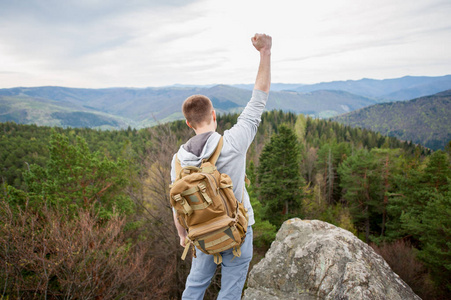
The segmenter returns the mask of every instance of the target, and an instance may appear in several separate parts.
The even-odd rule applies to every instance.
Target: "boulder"
[[[374,252],[372,248],[357,238],[350,232],[325,222],[316,220],[306,221],[296,218],[287,221],[283,224],[270,248],[263,259],[251,269],[248,281],[248,287],[245,291],[243,299],[247,300],[306,299],[388,299],[393,300],[420,299],[406,283],[402,281],[398,275],[394,273],[381,256]]]

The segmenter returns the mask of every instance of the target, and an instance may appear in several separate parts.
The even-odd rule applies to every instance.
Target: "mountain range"
[[[218,113],[233,113],[241,111],[249,100],[252,92],[248,90],[224,85],[219,85],[211,87],[175,87],[138,89],[132,88],[84,89],[56,87],[17,88],[0,90],[0,122],[13,121],[17,123],[67,127],[116,128],[125,128],[129,126],[137,128],[152,126],[159,122],[166,122],[183,118],[181,106],[185,98],[193,94],[203,94],[209,97]],[[347,112],[377,103],[375,100],[341,91],[315,91],[311,93],[302,93],[287,91],[276,91],[271,93],[271,99],[266,106],[268,110],[278,109],[313,115],[321,117],[328,117]]]
[[[85,127],[107,129],[115,129],[131,127],[140,128],[151,126],[161,122],[166,122],[183,118],[180,108],[184,99],[193,94],[203,94],[210,97],[218,113],[234,113],[242,110],[250,98],[253,85],[216,85],[212,86],[174,86],[155,88],[119,88],[89,89],[47,86],[43,87],[23,87],[0,89],[0,122],[13,121],[17,123],[67,127]],[[339,81],[309,85],[301,84],[272,84],[267,110],[275,109],[310,115],[315,117],[326,118],[343,114],[383,102],[411,99],[451,89],[451,75],[436,77],[408,77],[381,80],[365,79],[354,81]]]
[[[273,84],[271,87],[272,90],[289,90],[304,93],[322,90],[338,90],[378,100],[382,102],[391,101],[397,101],[408,100],[437,93],[451,88],[451,75],[446,75],[437,77],[417,76],[406,76],[401,78],[377,80],[364,78],[360,80],[334,81],[307,85],[297,84]],[[237,87],[252,89],[252,85],[234,85]]]

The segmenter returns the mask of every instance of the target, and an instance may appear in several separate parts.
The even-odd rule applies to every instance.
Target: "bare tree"
[[[140,234],[145,240],[148,245],[149,253],[158,270],[153,270],[155,278],[165,278],[159,284],[169,292],[164,297],[171,299],[179,299],[183,291],[186,278],[190,268],[190,260],[183,261],[180,259],[183,250],[180,246],[176,229],[173,220],[169,198],[170,172],[173,155],[177,150],[179,145],[178,140],[187,140],[191,134],[189,130],[182,130],[182,135],[179,139],[168,125],[161,125],[149,129],[152,137],[146,152],[145,157],[141,157],[142,171],[137,179],[138,184],[130,190],[130,195],[137,205],[139,221],[145,225],[141,227]]]
[[[142,243],[131,244],[125,230],[126,222],[125,218],[115,214],[108,220],[102,219],[92,211],[78,210],[75,217],[66,212],[43,207],[39,212],[26,206],[22,209],[12,207],[3,198],[0,202],[0,258],[1,264],[0,268],[1,298],[34,299],[139,299],[163,298],[168,294],[168,287],[161,285],[161,281],[168,281],[165,272],[159,278],[153,277],[153,270],[159,268],[155,260],[148,257],[146,246]]]

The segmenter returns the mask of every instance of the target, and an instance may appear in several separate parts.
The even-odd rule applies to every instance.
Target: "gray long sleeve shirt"
[[[245,185],[246,153],[256,134],[268,98],[268,94],[259,90],[253,90],[252,97],[243,111],[238,118],[237,123],[230,129],[225,131],[223,137],[224,142],[222,150],[216,164],[219,172],[227,174],[231,177],[234,186],[233,191],[236,197],[239,201],[244,203],[244,207],[248,209],[249,217],[249,226],[255,223],[253,210],[250,201]],[[220,139],[220,134],[216,132],[208,132],[193,137],[185,144],[181,146],[177,153],[177,156],[181,163],[182,167],[189,166],[200,166],[203,159],[208,159],[213,153]],[[176,177],[175,170],[175,154],[172,161],[171,178],[173,183]]]

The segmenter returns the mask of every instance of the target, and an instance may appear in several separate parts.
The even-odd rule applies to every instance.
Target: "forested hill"
[[[368,107],[333,118],[333,120],[355,127],[360,127],[365,128],[404,140],[410,141],[421,144],[435,150],[440,149],[444,149],[445,145],[451,140],[451,89],[437,94],[404,102],[394,102],[378,104]]]

